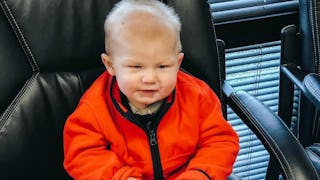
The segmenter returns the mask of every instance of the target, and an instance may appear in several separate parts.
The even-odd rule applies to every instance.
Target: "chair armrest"
[[[314,73],[307,74],[305,73],[301,70],[294,66],[288,65],[284,66],[281,66],[281,71],[291,82],[295,84],[308,99],[319,109],[320,109],[320,76]]]
[[[314,73],[311,73],[304,77],[303,83],[305,90],[305,94],[312,103],[319,109],[320,109],[320,76]]]
[[[284,178],[287,179],[319,179],[316,171],[311,161],[303,148],[296,138],[278,116],[254,97],[243,91],[235,91],[226,81],[223,85],[223,91],[226,96],[226,100],[228,104],[233,110],[243,121],[257,136],[261,141],[270,154],[270,155],[274,157],[278,164]]]
[[[293,65],[289,64],[291,65],[281,65],[280,69],[281,71],[285,76],[287,78],[300,89],[303,91],[304,91],[304,87],[302,82],[304,78],[307,74],[298,68],[297,66]]]

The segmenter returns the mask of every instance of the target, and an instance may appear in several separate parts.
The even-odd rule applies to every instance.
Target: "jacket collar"
[[[123,104],[122,101],[123,103],[122,93],[119,88],[115,77],[112,77],[109,83],[110,85],[109,93],[109,97],[111,97],[111,100],[113,105],[120,114],[127,119],[139,125],[140,124],[142,124],[140,122],[132,112],[133,111],[129,110],[130,107]],[[173,103],[175,98],[175,89],[169,96],[165,98],[163,103],[159,110],[156,120],[156,121],[160,121],[160,120],[163,116],[166,113]]]

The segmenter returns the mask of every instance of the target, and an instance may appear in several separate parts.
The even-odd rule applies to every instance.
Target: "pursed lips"
[[[143,90],[145,89],[141,90],[138,91],[146,92],[156,92],[158,90],[148,89]]]
[[[158,92],[158,90],[154,89],[143,89],[139,90],[139,92],[143,93],[150,94]]]

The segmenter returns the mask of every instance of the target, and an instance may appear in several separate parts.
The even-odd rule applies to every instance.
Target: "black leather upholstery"
[[[320,147],[318,143],[320,143],[320,134],[319,99],[319,88],[320,60],[319,29],[319,12],[320,0],[299,0],[300,10],[300,24],[299,28],[295,26],[288,26],[283,29],[282,35],[284,42],[282,46],[286,51],[282,57],[281,67],[283,83],[285,81],[293,82],[290,88],[295,84],[300,90],[302,92],[299,100],[299,108],[298,137],[300,142],[305,148],[320,175]],[[285,98],[292,98],[293,96],[292,90],[288,90],[288,88],[280,85],[282,93],[287,94]],[[280,108],[292,108],[292,104],[285,103],[285,100],[284,100],[279,104]],[[288,49],[288,41],[293,41],[292,47]],[[296,56],[289,56],[290,53],[296,54]],[[281,95],[279,99],[283,98]]]
[[[176,12],[178,13],[181,19],[182,26],[181,39],[183,46],[183,52],[185,53],[185,57],[182,65],[184,69],[203,80],[206,81],[219,97],[221,100],[222,96],[221,85],[224,78],[223,70],[221,68],[221,62],[224,57],[224,53],[219,59],[217,48],[216,38],[214,26],[213,26],[211,14],[209,10],[209,6],[206,0],[167,0],[168,4],[174,7]]]
[[[320,16],[319,12],[320,2],[319,0],[299,0],[300,9],[299,7],[300,13],[299,40],[301,45],[300,58],[298,58],[298,66],[300,66],[302,71],[307,74],[312,73],[320,74],[320,53],[320,49],[319,30],[318,28],[320,24],[319,20]],[[320,120],[317,116],[317,109],[312,105],[308,99],[302,96],[300,102],[300,118],[301,120],[299,124],[300,129],[299,132],[299,139],[304,146],[308,146],[312,144],[320,139],[320,127],[316,124],[320,124]]]
[[[106,14],[117,1],[113,0],[65,0],[61,1],[53,0],[0,0],[0,101],[0,179],[70,179],[62,167],[63,158],[62,135],[63,126],[67,117],[74,109],[82,94],[92,82],[104,69],[100,60],[100,55],[104,50],[104,38],[103,25]],[[168,0],[168,4],[174,7],[180,16],[183,25],[181,36],[185,57],[183,67],[191,73],[206,81],[221,98],[221,80],[225,77],[221,74],[214,31],[208,4],[205,0]]]
[[[307,74],[300,69],[289,65],[283,65],[281,68],[283,74],[297,87],[298,87],[305,100],[307,100],[314,106],[311,111],[316,107],[318,110],[320,107],[320,100],[319,96],[320,84],[320,79],[318,74],[312,73]],[[312,114],[308,116],[316,116],[311,119],[301,119],[299,124],[300,128],[299,132],[305,134],[309,134],[313,136],[313,138],[307,140],[312,144],[307,145],[303,143],[306,143],[305,139],[300,140],[300,138],[298,143],[304,145],[306,152],[310,158],[314,165],[319,175],[320,173],[320,143],[318,135],[317,137],[318,131],[317,133],[318,123],[317,114]],[[305,123],[309,123],[311,129],[301,129],[301,126]],[[302,109],[302,103],[299,108]],[[299,113],[301,114],[306,111],[304,111]]]
[[[319,40],[318,29],[320,22],[319,15],[319,11],[320,1],[318,0],[299,0],[299,6],[300,24],[299,29],[301,36],[301,56],[303,60],[301,61],[300,62],[301,68],[307,72],[314,72],[319,74],[320,67],[319,66],[319,55],[320,57],[319,50],[320,46],[319,44]]]
[[[282,119],[271,111],[254,97],[243,91],[235,91],[225,82],[223,89],[227,97],[227,102],[234,111],[250,128],[258,137],[264,145],[270,154],[272,163],[267,174],[267,179],[276,179],[278,175],[276,171],[280,170],[283,178],[295,180],[296,179],[320,179],[319,175],[320,163],[320,143],[314,143],[310,146],[304,148]],[[304,86],[304,92],[309,92],[312,94],[316,95],[319,90],[317,88],[320,81],[312,76],[312,79],[307,78],[306,80],[314,84],[312,89]],[[319,104],[319,100],[313,99],[315,103]],[[297,82],[299,78],[292,78]],[[311,95],[309,98],[313,98]]]
[[[307,180],[320,179],[312,163],[305,150],[284,122],[276,114],[254,97],[243,91],[236,91],[225,81],[223,89],[227,97],[227,102],[234,111],[248,126],[254,132],[264,145],[272,157],[274,157],[280,171],[284,179],[296,180],[309,179]],[[271,177],[266,177],[267,179]]]
[[[318,108],[316,109],[320,109],[320,76],[316,74],[312,73],[310,74],[309,74],[304,78],[303,83],[305,91],[306,91],[305,94],[308,98],[309,100],[313,102],[313,104]]]
[[[0,84],[1,88],[0,151],[0,165],[1,179],[67,179],[68,177],[62,166],[63,155],[62,146],[62,131],[65,119],[75,107],[82,93],[99,73],[103,70],[99,59],[104,47],[104,36],[102,27],[106,11],[113,6],[109,1],[85,1],[78,3],[80,1],[31,1],[19,0],[9,1],[1,1],[0,34],[1,39],[0,46]]]

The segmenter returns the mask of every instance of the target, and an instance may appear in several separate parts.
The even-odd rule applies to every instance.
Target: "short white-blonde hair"
[[[155,0],[122,0],[116,4],[107,16],[104,24],[105,38],[105,49],[107,53],[110,53],[110,44],[111,44],[109,40],[112,35],[114,29],[126,18],[131,19],[126,15],[136,11],[147,10],[158,15],[164,21],[171,26],[177,38],[177,43],[176,47],[178,51],[182,51],[182,47],[180,39],[181,23],[179,17],[174,10],[170,7],[159,1]]]

